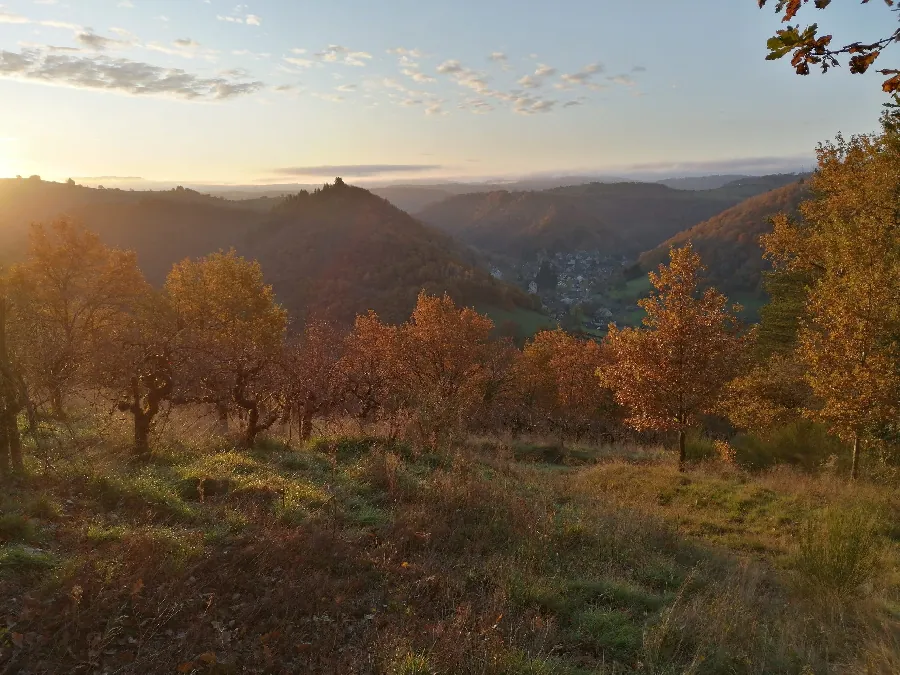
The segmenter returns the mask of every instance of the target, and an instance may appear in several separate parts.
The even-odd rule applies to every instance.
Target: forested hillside
[[[725,289],[754,291],[759,289],[762,272],[771,267],[761,254],[760,236],[772,231],[771,217],[779,213],[796,213],[801,202],[809,196],[807,183],[801,180],[750,198],[727,210],[670,238],[652,250],[642,254],[638,260],[643,273],[652,270],[667,259],[670,248],[683,246],[686,242],[691,242],[704,259],[711,282]]]
[[[494,279],[478,266],[476,255],[444,234],[425,226],[385,200],[365,190],[339,182],[312,193],[303,192],[285,201],[260,228],[251,233],[240,249],[261,262],[281,302],[295,315],[312,311],[340,321],[351,320],[358,313],[373,309],[394,322],[408,316],[420,291],[424,289],[432,293],[448,292],[457,302],[468,305],[534,308],[534,300],[521,291]]]
[[[481,250],[526,256],[540,250],[552,251],[599,250],[606,254],[636,255],[683,230],[705,220],[751,196],[793,180],[797,177],[768,176],[736,181],[715,190],[693,191],[672,189],[664,185],[644,183],[594,183],[535,192],[517,192],[499,191],[486,194],[467,194],[449,198],[418,213],[422,221],[440,228]]]
[[[343,183],[272,202],[275,206],[269,212],[185,189],[157,192],[103,190],[43,181],[35,178],[0,182],[0,247],[7,262],[21,258],[27,245],[28,224],[66,216],[98,233],[105,244],[134,251],[143,273],[151,283],[159,285],[175,262],[231,248],[261,261],[280,301],[298,318],[309,311],[322,312],[334,320],[351,321],[356,314],[373,308],[392,320],[401,320],[410,313],[419,291],[448,292],[459,303],[504,309],[541,309],[526,293],[494,279],[483,270],[476,255],[444,234],[427,227],[378,196]]]
[[[234,228],[236,223],[246,223],[249,228],[259,217],[243,204],[181,188],[156,192],[90,188],[75,184],[44,181],[35,176],[27,179],[0,179],[0,262],[20,257],[27,247],[28,225],[33,222],[44,222],[65,214],[90,223],[92,227],[110,236],[110,242],[121,246],[140,248],[139,244],[132,244],[131,236],[154,247],[171,249],[169,255],[141,251],[141,258],[146,257],[152,273],[161,268],[156,262],[159,257],[175,259],[184,255],[180,250],[182,237],[194,241],[205,235],[193,231],[197,220],[201,230],[210,230],[210,237],[215,238],[216,221],[221,219],[225,233]],[[187,244],[186,251],[194,251],[192,244]],[[227,245],[227,235],[224,242],[216,247]]]

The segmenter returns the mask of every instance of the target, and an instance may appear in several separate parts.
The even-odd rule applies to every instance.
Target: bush
[[[692,430],[687,433],[686,440],[686,454],[688,461],[696,462],[709,460],[718,457],[715,441],[699,431]]]
[[[839,439],[829,434],[823,426],[806,420],[802,420],[780,427],[776,427],[762,435],[752,434],[739,434],[732,440],[731,444],[735,451],[736,462],[744,468],[753,469],[763,469],[778,464],[790,464],[811,471],[820,467],[833,455],[846,459],[848,453],[847,446]]]
[[[0,543],[15,542],[34,542],[37,538],[37,531],[32,522],[26,517],[19,514],[5,514],[0,516]]]
[[[393,675],[431,675],[434,671],[429,662],[426,656],[419,654],[406,654],[393,663],[389,672]]]
[[[877,573],[881,550],[881,544],[878,537],[876,519],[872,513],[858,507],[850,510],[832,509],[809,519],[801,531],[798,540],[798,548],[794,557],[794,566],[808,584],[817,590],[824,589],[840,595],[848,595],[864,584],[874,579]]]

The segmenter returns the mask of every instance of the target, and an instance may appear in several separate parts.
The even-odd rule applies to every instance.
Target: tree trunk
[[[150,435],[152,423],[152,416],[141,410],[133,411],[134,425],[134,451],[136,456],[140,459],[145,459],[149,458],[151,453],[150,446]]]
[[[60,420],[65,420],[66,418],[63,395],[61,389],[58,387],[53,387],[50,393],[51,396],[50,401],[52,414],[55,419]]]
[[[684,473],[686,464],[686,434],[684,429],[679,429],[678,435],[679,449],[679,471]]]
[[[307,441],[311,438],[312,432],[312,421],[313,417],[312,406],[304,404],[301,411],[300,428],[300,436],[302,441]]]
[[[229,418],[228,407],[223,403],[218,403],[215,405],[218,420],[219,430],[222,435],[227,435],[229,432]]]
[[[24,472],[24,465],[22,452],[21,439],[18,427],[18,419],[16,414],[10,414],[7,419],[6,431],[8,447],[13,470],[17,472]]]
[[[244,446],[249,449],[253,448],[256,437],[260,429],[259,424],[259,407],[254,405],[247,410],[248,414],[248,417],[244,441]]]
[[[854,437],[852,451],[851,480],[855,480],[858,478],[859,466],[859,459],[861,447],[860,446],[860,439],[858,434],[855,434]]]
[[[11,470],[10,461],[9,442],[6,424],[5,421],[5,414],[0,415],[0,477],[7,476],[9,475]]]

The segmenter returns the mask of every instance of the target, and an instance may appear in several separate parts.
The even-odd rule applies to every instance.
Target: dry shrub
[[[809,519],[799,533],[797,550],[794,557],[793,564],[813,593],[827,592],[834,595],[845,596],[856,593],[860,587],[871,583],[878,574],[882,548],[878,530],[878,522],[874,513],[859,506],[850,509],[832,508]]]

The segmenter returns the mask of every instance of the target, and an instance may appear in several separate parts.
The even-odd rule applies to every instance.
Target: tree
[[[398,328],[382,323],[375,312],[371,311],[357,317],[352,331],[344,340],[341,359],[338,367],[342,384],[345,411],[357,419],[361,426],[394,417],[404,404],[400,369],[402,365]]]
[[[737,369],[743,341],[735,314],[739,307],[727,308],[727,298],[712,288],[700,291],[700,273],[704,270],[699,257],[689,245],[670,250],[670,264],[649,275],[656,292],[638,303],[646,312],[642,328],[617,329],[612,323],[604,344],[609,353],[610,364],[597,372],[604,384],[614,391],[615,399],[628,410],[627,423],[637,430],[676,430],[679,438],[679,468],[683,471],[686,457],[685,434],[687,429],[698,422],[701,415],[711,413],[716,409],[723,386]]]
[[[859,136],[821,145],[818,151],[819,167],[812,180],[814,198],[801,205],[802,222],[783,216],[776,218],[773,233],[764,238],[766,254],[778,269],[812,276],[806,307],[808,318],[802,322],[798,336],[798,355],[807,368],[806,379],[819,404],[805,411],[807,416],[827,423],[833,432],[852,443],[852,478],[858,477],[860,452],[864,444],[875,439],[877,429],[895,421],[900,411],[900,217],[900,134],[887,126],[881,136]]]
[[[791,64],[799,75],[809,75],[811,66],[818,67],[824,72],[840,65],[839,56],[849,55],[850,73],[863,75],[881,55],[883,50],[900,41],[900,28],[871,42],[858,41],[839,46],[832,46],[833,35],[819,35],[817,23],[801,28],[799,24],[779,30],[767,43],[768,51],[767,60],[777,60],[791,54]],[[893,96],[893,102],[888,107],[896,108],[900,103],[900,70],[887,68],[877,71],[888,78],[882,84],[883,91]],[[775,0],[774,4],[776,13],[782,14],[782,21],[786,23],[792,20],[810,0]],[[831,0],[814,0],[814,6],[821,11],[831,6]],[[894,11],[898,11],[896,0],[884,0],[885,5]],[[760,8],[769,4],[769,0],[757,0]],[[862,4],[867,4],[870,0],[862,0]]]
[[[765,287],[770,301],[760,309],[760,323],[752,333],[752,349],[746,350],[747,362],[742,373],[727,385],[723,398],[723,411],[736,427],[764,434],[775,428],[801,419],[803,410],[813,404],[812,392],[806,380],[806,367],[796,353],[800,325],[807,316],[806,306],[809,286],[814,278],[812,272],[779,269],[765,273]]]
[[[172,304],[164,294],[148,288],[146,293],[136,299],[131,312],[123,316],[108,334],[104,346],[104,356],[98,359],[95,368],[96,381],[103,389],[115,396],[118,410],[131,414],[133,425],[134,453],[141,460],[151,455],[150,436],[163,404],[170,399],[174,391],[178,374],[185,372],[185,364],[179,362],[181,351],[178,342],[180,335],[179,323]]]
[[[334,324],[314,318],[307,321],[303,331],[289,346],[285,355],[285,363],[287,379],[286,390],[290,408],[288,412],[296,416],[300,427],[300,436],[303,441],[309,439],[312,431],[312,421],[315,417],[334,409],[342,396],[343,382],[340,370],[340,362],[342,354],[342,336]]]
[[[14,328],[20,343],[20,364],[31,387],[48,399],[55,414],[64,415],[64,397],[82,383],[102,340],[147,288],[133,252],[109,248],[93,233],[67,219],[60,219],[47,226],[37,224],[32,226],[30,251],[27,261],[13,268],[10,277],[10,294],[15,310],[16,324]]]
[[[474,407],[483,401],[490,371],[487,367],[494,348],[491,338],[493,324],[490,319],[468,308],[459,309],[447,294],[442,297],[428,295],[424,291],[419,294],[417,304],[409,321],[400,327],[398,336],[401,359],[399,366],[408,401],[415,406],[417,424],[422,436],[432,443],[461,429]]]
[[[8,283],[0,270],[0,476],[8,474],[11,469],[21,472],[24,468],[18,424],[18,415],[25,406],[25,390],[23,382],[10,353],[7,330],[10,306],[7,296]]]
[[[236,408],[246,416],[243,433],[243,444],[249,447],[253,445],[258,434],[268,429],[279,419],[284,403],[278,380],[287,323],[287,312],[276,303],[271,286],[265,284],[259,263],[241,258],[233,251],[213,254],[197,261],[186,260],[176,265],[167,277],[165,289],[171,300],[176,315],[182,324],[189,374],[187,388],[177,396],[179,401],[207,402],[225,408]]]
[[[558,436],[561,446],[567,437],[579,437],[599,427],[609,430],[613,406],[609,390],[597,386],[596,373],[605,367],[605,359],[600,345],[592,340],[581,340],[561,330],[541,331],[524,347],[516,367],[517,394],[522,398],[528,411],[532,412],[532,426]]]

